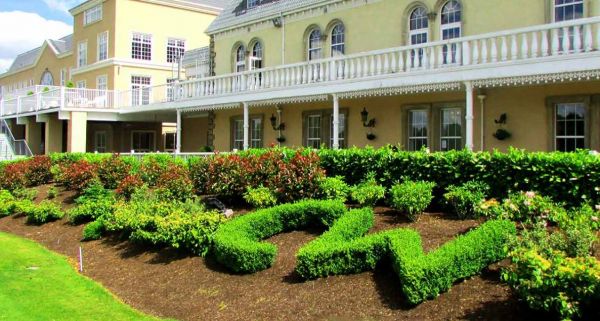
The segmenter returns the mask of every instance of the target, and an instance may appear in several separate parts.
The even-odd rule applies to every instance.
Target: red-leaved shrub
[[[121,196],[126,199],[130,199],[132,194],[139,188],[145,184],[139,175],[134,174],[126,177],[119,183],[116,189],[116,194]]]
[[[114,154],[110,157],[105,159],[99,163],[98,168],[98,175],[100,180],[105,187],[109,189],[116,189],[119,183],[129,176],[132,166],[124,161],[118,154]]]
[[[25,161],[20,161],[18,162],[10,163],[6,165],[1,169],[0,174],[0,187],[7,190],[12,191],[16,189],[23,188],[27,186],[27,165]]]
[[[49,183],[52,179],[52,174],[51,170],[52,164],[50,157],[43,155],[37,155],[32,158],[25,161],[26,165],[26,177],[28,186],[37,186]]]
[[[194,194],[194,188],[193,183],[190,178],[189,172],[186,167],[174,164],[169,164],[166,169],[161,172],[157,179],[156,184],[157,189],[161,191],[162,194],[169,198],[172,198],[180,200],[184,200],[193,196]]]
[[[60,165],[60,173],[58,179],[59,183],[66,187],[68,189],[76,191],[79,193],[83,192],[93,181],[98,179],[97,166],[94,165],[85,160],[81,160],[68,164]]]

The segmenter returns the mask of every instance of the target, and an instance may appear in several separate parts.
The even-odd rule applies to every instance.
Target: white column
[[[333,131],[332,135],[333,139],[332,148],[335,149],[339,149],[339,97],[335,94],[332,95],[333,99]]]
[[[60,108],[65,108],[66,92],[65,87],[60,86]]]
[[[465,82],[464,84],[466,88],[466,144],[466,148],[472,151],[474,146],[473,140],[474,134],[474,129],[473,122],[474,118],[473,113],[474,107],[474,103],[473,86],[471,82]]]
[[[248,151],[249,147],[249,131],[250,127],[249,122],[249,107],[248,103],[244,102],[243,105],[243,149]]]
[[[175,153],[177,154],[181,153],[181,141],[182,125],[182,121],[181,110],[177,110],[177,114],[176,133],[176,149]]]

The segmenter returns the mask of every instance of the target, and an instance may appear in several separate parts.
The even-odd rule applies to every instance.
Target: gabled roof
[[[209,61],[210,51],[208,45],[207,47],[203,47],[187,51],[186,51],[182,60],[183,67],[194,66],[197,64],[208,63]]]
[[[6,73],[11,73],[34,65],[41,54],[46,45],[49,45],[53,52],[58,56],[72,51],[72,39],[73,35],[69,35],[57,40],[53,40],[49,39],[45,41],[43,45],[34,49],[18,55],[15,59],[11,66]]]
[[[245,24],[250,22],[273,18],[280,14],[299,9],[312,6],[321,3],[331,2],[331,0],[265,0],[258,6],[251,9],[247,9],[247,0],[229,0],[229,4],[227,4],[219,16],[211,23],[206,32],[210,34],[235,26]]]

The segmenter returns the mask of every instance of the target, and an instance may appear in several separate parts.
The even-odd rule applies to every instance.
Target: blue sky
[[[71,8],[85,1],[86,0],[0,0],[0,43],[0,73],[8,69],[14,58],[18,54],[35,48],[41,45],[45,39],[51,38],[54,39],[62,37],[72,33],[72,17],[67,10]]]

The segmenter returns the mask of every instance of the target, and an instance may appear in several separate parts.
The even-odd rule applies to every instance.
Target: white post
[[[472,151],[474,146],[473,140],[474,134],[473,120],[474,120],[473,112],[474,108],[474,103],[473,86],[471,82],[465,82],[466,92],[466,148]]]
[[[181,139],[182,125],[182,121],[181,110],[177,110],[177,115],[176,134],[176,149],[175,153],[177,154],[181,153]]]
[[[249,122],[249,107],[248,103],[244,102],[243,105],[243,149],[248,151],[249,147],[249,131],[250,127]]]
[[[5,111],[4,110],[4,106],[5,102],[4,101],[4,97],[0,98],[0,116],[4,116]]]
[[[65,91],[65,87],[62,87],[61,85],[60,90],[60,106],[59,106],[61,109],[65,107],[65,95],[66,95]]]
[[[333,133],[332,135],[333,139],[332,148],[335,149],[339,149],[339,98],[336,93],[332,95],[333,99]]]

